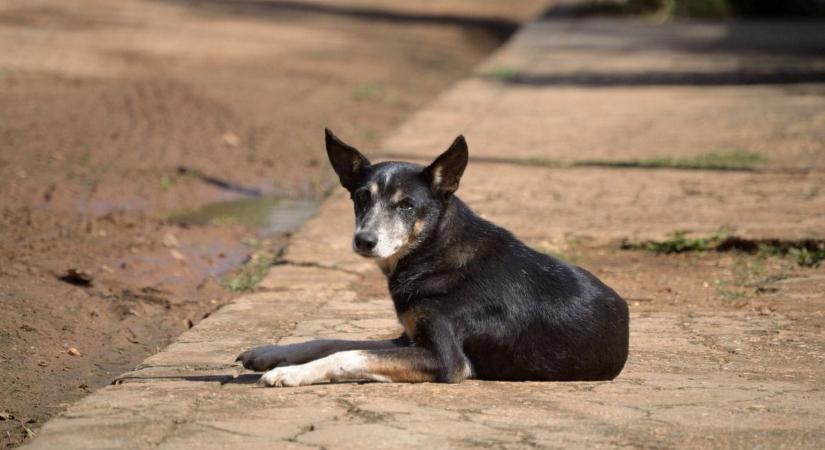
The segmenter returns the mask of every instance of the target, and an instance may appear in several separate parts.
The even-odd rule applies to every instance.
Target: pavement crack
[[[316,430],[315,424],[311,424],[301,428],[296,434],[292,436],[285,439],[284,440],[288,442],[299,443],[303,443],[299,441],[300,437],[308,433],[312,432]]]
[[[346,409],[346,414],[353,417],[361,419],[368,423],[386,423],[395,419],[393,415],[388,413],[382,413],[366,410],[360,407],[354,403],[346,399],[336,399],[337,403]]]
[[[195,423],[196,426],[213,430],[232,435],[236,436],[245,437],[257,437],[253,434],[240,432],[229,429],[223,428],[212,424],[200,423]]]
[[[304,261],[295,261],[284,259],[279,261],[276,265],[289,265],[293,266],[302,267],[319,268],[317,269],[336,271],[353,275],[357,276],[362,279],[365,278],[363,274],[359,272],[335,266],[331,266],[325,265],[319,263]]]

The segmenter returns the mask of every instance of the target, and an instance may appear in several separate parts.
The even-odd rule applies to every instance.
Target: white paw
[[[279,367],[268,371],[262,375],[258,382],[258,385],[270,387],[291,387],[312,384],[312,380],[308,379],[302,366],[291,366]]]

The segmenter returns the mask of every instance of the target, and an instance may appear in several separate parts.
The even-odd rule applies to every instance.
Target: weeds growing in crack
[[[825,259],[825,240],[818,240],[810,239],[797,241],[771,240],[752,240],[729,235],[727,231],[721,230],[710,235],[702,236],[689,236],[687,232],[681,231],[672,233],[667,239],[660,241],[645,241],[639,242],[623,241],[620,248],[624,250],[643,250],[654,254],[699,253],[710,251],[726,252],[731,251],[757,255],[764,257],[771,256],[788,257],[801,267],[818,267]]]
[[[483,74],[482,77],[496,80],[501,81],[507,81],[515,79],[520,75],[520,71],[514,67],[506,66],[500,66],[492,68],[488,73]]]
[[[722,231],[717,232],[709,236],[689,237],[687,232],[681,231],[672,233],[667,239],[660,241],[648,241],[639,243],[629,242],[622,243],[622,249],[629,250],[644,250],[650,253],[661,254],[683,253],[690,252],[703,252],[717,248],[720,243],[727,237],[726,233]]]
[[[660,168],[706,170],[733,171],[751,170],[759,163],[763,162],[763,157],[759,154],[738,150],[727,152],[711,152],[685,157],[659,156],[649,158],[622,160],[590,160],[577,162],[573,165],[582,166],[624,167],[633,168]]]
[[[278,263],[280,256],[280,251],[276,253],[272,251],[262,242],[255,239],[251,239],[243,242],[254,249],[247,263],[241,268],[237,274],[225,277],[221,283],[229,290],[236,293],[247,292],[257,285],[268,273],[271,267]]]

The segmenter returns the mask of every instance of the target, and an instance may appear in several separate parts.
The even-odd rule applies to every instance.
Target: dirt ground
[[[542,10],[543,0],[521,2],[453,0],[442,2],[337,1],[297,2],[88,0],[79,5],[53,0],[1,0],[0,5],[0,202],[0,306],[0,448],[19,444],[51,416],[155,352],[233,296],[220,281],[243,265],[257,247],[278,248],[286,238],[234,223],[182,226],[168,220],[171,214],[250,194],[304,199],[320,198],[331,180],[321,145],[322,129],[328,125],[342,136],[375,145],[398,123],[476,65],[508,36],[520,22]]]

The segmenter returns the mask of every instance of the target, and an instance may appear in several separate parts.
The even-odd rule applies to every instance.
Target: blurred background
[[[0,0],[0,325],[0,447],[16,445],[32,435],[47,418],[153,353],[237,294],[251,289],[278,257],[279,249],[337,183],[327,163],[322,142],[324,126],[363,148],[375,149],[398,125],[482,62],[526,22],[560,3],[546,0],[307,0]],[[629,0],[590,2],[585,14],[632,16],[663,25],[687,21],[760,21],[807,22],[825,16],[825,0]]]

